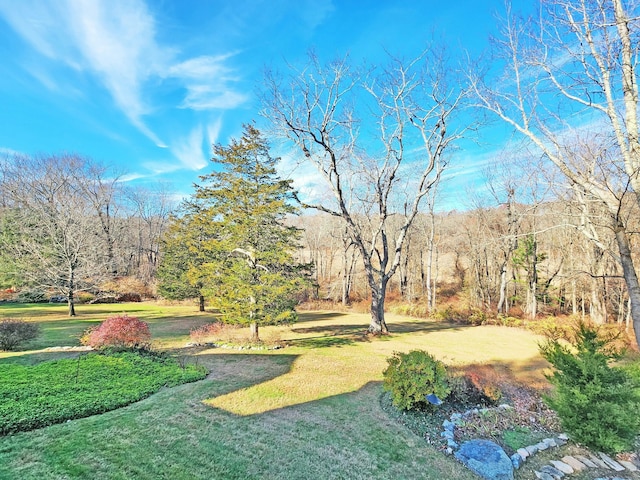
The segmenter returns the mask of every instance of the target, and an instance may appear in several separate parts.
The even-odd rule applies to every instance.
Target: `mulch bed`
[[[463,402],[450,396],[442,405],[435,407],[431,406],[421,410],[402,411],[393,406],[389,392],[384,392],[380,399],[383,410],[392,418],[402,424],[421,437],[429,444],[444,451],[447,451],[447,440],[441,436],[444,420],[450,420],[451,414],[475,411],[465,415],[461,425],[455,427],[455,441],[459,443],[469,440],[481,438],[492,440],[501,445],[510,456],[518,448],[535,443],[545,438],[554,436],[561,432],[557,415],[545,405],[539,392],[525,386],[510,384],[501,384],[502,396],[498,404],[507,405],[513,408],[497,408],[497,404],[485,401],[477,403]]]

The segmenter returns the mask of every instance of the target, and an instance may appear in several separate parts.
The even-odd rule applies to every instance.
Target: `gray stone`
[[[603,461],[599,458],[592,454],[589,454],[589,458],[593,463],[597,465],[597,467],[608,469],[610,469],[610,467]]]
[[[567,441],[562,439],[558,437],[558,438],[555,439],[557,446],[562,446],[566,444],[567,442]]]
[[[569,465],[574,469],[572,470],[579,472],[586,469],[587,467],[584,463],[571,456],[565,456],[561,458],[561,461]]]
[[[531,445],[524,448],[530,453],[528,454],[533,455],[538,452],[538,449],[536,445]]]
[[[525,460],[530,456],[530,454],[527,449],[523,448],[519,448],[517,451],[517,452],[521,457],[524,461]]]
[[[553,447],[557,447],[557,445],[556,441],[552,438],[545,438],[544,440],[543,438],[543,443],[547,445],[549,448]]]
[[[524,461],[520,454],[516,453],[514,453],[510,458],[513,466],[516,470],[520,468],[520,467]]]
[[[483,478],[490,480],[514,480],[513,466],[510,459],[501,447],[494,442],[487,440],[472,440],[466,442],[461,445],[459,450],[455,453],[455,457],[471,470]]]
[[[540,469],[541,471],[550,475],[555,479],[557,480],[562,479],[565,475],[563,472],[554,467],[550,465],[545,465]]]
[[[454,432],[449,430],[446,430],[440,433],[441,437],[443,437],[446,439],[453,439],[454,437]]]
[[[551,460],[550,462],[555,468],[559,470],[563,473],[568,475],[573,474],[575,470],[568,464],[564,462],[556,460]]]
[[[617,462],[607,455],[601,452],[598,453],[600,457],[609,467],[618,472],[626,470],[625,469],[625,468]]]
[[[442,425],[445,430],[448,430],[453,431],[455,427],[455,424],[452,422],[448,420],[444,420]]]
[[[462,419],[462,414],[458,413],[453,413],[450,417],[451,421],[455,423],[456,423]]]
[[[632,472],[638,471],[638,468],[631,462],[623,460],[618,460],[618,462],[628,470]]]
[[[599,466],[597,465],[589,459],[583,456],[577,455],[574,457],[579,461],[585,465],[590,468],[596,468]]]
[[[535,445],[537,447],[538,451],[543,451],[549,448],[549,445],[543,441]]]
[[[534,472],[536,476],[539,480],[554,480],[554,477],[544,472],[534,471]]]
[[[508,410],[509,410],[513,408],[511,405],[506,404],[502,404],[498,406],[499,409]]]
[[[566,433],[562,433],[558,435],[558,438],[565,441],[568,441],[569,439],[568,435]]]
[[[457,442],[456,443],[453,439],[449,439],[448,438],[447,443],[448,448],[453,449],[457,449],[459,446]]]

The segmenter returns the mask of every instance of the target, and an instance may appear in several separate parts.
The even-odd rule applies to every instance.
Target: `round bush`
[[[0,321],[0,350],[13,350],[23,343],[36,338],[39,333],[39,325],[35,323],[29,323],[16,319],[8,318]]]
[[[398,408],[405,410],[427,408],[431,406],[425,397],[434,393],[439,399],[444,399],[450,394],[450,388],[447,381],[448,377],[445,365],[424,351],[415,350],[408,353],[396,353],[391,357],[387,359],[388,366],[383,373],[384,378],[383,385],[385,389],[391,393],[393,404]]]
[[[130,317],[125,314],[109,317],[97,327],[88,331],[82,339],[82,343],[97,348],[101,348],[150,349],[151,335],[148,324],[140,320],[136,317]]]

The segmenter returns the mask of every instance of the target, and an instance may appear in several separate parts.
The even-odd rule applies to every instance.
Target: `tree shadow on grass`
[[[388,335],[374,336],[367,334],[367,329],[368,325],[360,324],[330,324],[311,327],[294,327],[290,330],[297,334],[320,334],[317,336],[288,340],[287,343],[292,346],[315,347],[319,348],[326,347],[344,346],[359,342],[369,342],[374,338],[383,341],[394,340],[394,334],[398,334],[422,332],[432,332],[448,330],[459,330],[470,327],[451,323],[428,321],[424,321],[399,322],[389,325],[390,332]]]
[[[336,312],[299,312],[299,317],[295,324],[318,321],[330,320],[347,315],[346,313]]]
[[[206,391],[202,400],[213,398],[257,385],[274,379],[290,372],[294,363],[299,356],[290,354],[254,354],[242,353],[228,354],[220,353],[212,354],[202,353],[194,355],[190,353],[184,353],[188,363],[193,363],[204,366],[210,372],[205,380],[200,381],[207,384]]]

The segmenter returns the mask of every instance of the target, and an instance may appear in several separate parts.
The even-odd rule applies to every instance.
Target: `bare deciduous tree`
[[[616,237],[618,253],[629,295],[636,338],[640,346],[640,285],[631,253],[631,234],[625,222],[625,199],[630,195],[640,205],[640,134],[638,130],[638,105],[637,63],[640,34],[640,5],[637,0],[542,0],[539,20],[528,22],[518,21],[508,12],[503,38],[496,43],[506,68],[504,77],[489,82],[478,73],[470,73],[471,85],[480,106],[492,112],[524,136],[563,173],[571,186],[579,186],[583,192],[603,205],[609,214],[609,227]],[[599,144],[596,155],[590,147]]]
[[[464,96],[457,82],[448,83],[447,78],[452,72],[440,52],[430,50],[409,63],[391,57],[389,66],[358,70],[345,59],[322,65],[313,55],[303,70],[292,69],[284,80],[268,74],[264,114],[275,126],[276,132],[294,143],[303,161],[312,163],[333,194],[333,201],[328,204],[302,198],[303,206],[323,211],[344,220],[349,236],[360,252],[371,295],[371,320],[369,331],[376,334],[388,331],[384,316],[384,306],[388,282],[398,269],[409,229],[420,210],[421,202],[436,183],[447,163],[446,154],[463,129],[453,118]],[[391,217],[405,212],[396,235],[391,238]]]
[[[1,187],[6,197],[12,220],[12,235],[9,241],[3,243],[2,248],[11,254],[22,278],[31,286],[47,290],[52,290],[67,298],[70,316],[75,315],[75,296],[78,291],[94,287],[112,274],[112,260],[104,233],[104,224],[99,220],[103,205],[110,200],[102,197],[110,190],[104,188],[104,170],[89,160],[78,156],[65,154],[60,156],[47,156],[37,157],[13,156],[0,161],[1,177]]]

